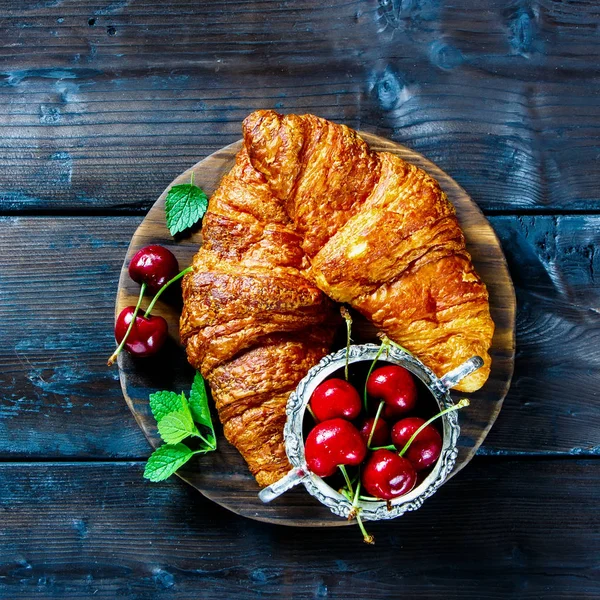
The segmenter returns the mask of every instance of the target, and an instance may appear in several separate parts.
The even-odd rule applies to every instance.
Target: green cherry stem
[[[400,452],[399,451],[399,456],[403,456],[411,444],[420,433],[426,427],[435,420],[440,417],[451,412],[458,410],[465,407],[469,406],[470,403],[468,399],[462,398],[457,404],[447,408],[443,410],[439,413],[428,420],[419,427],[407,442]]]
[[[385,403],[384,401],[381,401],[378,407],[373,423],[370,434],[368,439],[367,446],[370,449],[371,442],[374,435],[377,423],[379,419]]]
[[[132,330],[143,299],[144,294],[146,287],[146,283],[142,283],[138,300],[137,304],[133,313],[131,321],[121,342],[118,346],[114,352],[110,357],[107,362],[107,366],[112,366],[123,348],[131,331]]]
[[[466,398],[462,398],[457,404],[443,410],[428,420],[419,427],[409,439],[400,452],[398,452],[399,456],[403,456],[411,444],[422,431],[427,426],[440,417],[446,414],[466,407],[470,405],[470,401]],[[371,449],[376,450],[384,449],[393,451],[398,449],[393,445],[389,445],[373,448]]]
[[[361,486],[361,482],[359,478],[357,484],[354,496],[352,503],[353,507],[356,508],[358,504],[360,490]]]
[[[347,333],[346,355],[345,360],[345,380],[348,381],[349,377],[349,356],[351,341],[351,333],[352,319],[350,313],[343,305],[340,309],[340,312],[346,323]]]
[[[348,500],[352,502],[352,510],[348,518],[350,519],[355,518],[363,536],[363,541],[368,544],[375,544],[374,537],[367,532],[360,516],[360,510],[357,506],[359,498],[359,493],[361,485],[360,479],[357,483],[356,491],[353,490],[353,487],[344,465],[338,465],[338,467],[342,473],[346,481],[346,484],[348,488],[348,495],[344,494]]]
[[[358,525],[363,535],[363,541],[370,545],[375,545],[375,540],[374,536],[368,533],[365,528],[361,518],[358,511],[355,517]]]
[[[350,495],[353,495],[353,487],[347,472],[345,465],[340,464],[338,467],[345,479]]]
[[[190,266],[183,270],[163,285],[158,291],[150,303],[144,315],[145,317],[149,316],[155,304],[164,291],[173,283],[181,278],[194,269]]]
[[[388,347],[386,342],[383,342],[378,351],[369,369],[365,383],[364,391],[363,396],[363,402],[365,410],[368,408],[367,403],[368,396],[367,391],[367,384],[371,374],[384,349]]]
[[[306,408],[306,409],[312,417],[314,419],[315,423],[317,423],[319,422],[311,407],[307,403]]]
[[[383,344],[385,344],[393,346],[405,352],[410,355],[414,355],[409,350],[397,343],[392,340],[382,333],[378,334],[379,339],[381,339]]]

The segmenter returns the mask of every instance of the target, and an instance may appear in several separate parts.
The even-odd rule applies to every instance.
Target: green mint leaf
[[[190,393],[189,405],[194,421],[208,429],[210,433],[206,435],[207,441],[216,448],[216,438],[209,407],[207,394],[204,379],[201,374],[197,372],[194,379]]]
[[[182,392],[180,395],[180,400],[181,404],[179,410],[186,414],[187,418],[188,416],[190,420],[193,420],[193,415],[192,415],[188,401],[186,398],[184,393]]]
[[[212,428],[212,422],[208,403],[208,399],[204,379],[201,374],[197,372],[194,379],[190,393],[189,405],[193,417],[196,422],[209,428]]]
[[[190,459],[194,453],[184,444],[179,443],[174,445],[164,445],[158,448],[149,458],[144,471],[144,477],[154,482],[165,480]]]
[[[193,183],[188,184],[180,184],[171,187],[166,197],[165,208],[167,225],[171,234],[174,235],[190,227],[202,219],[208,207],[208,198],[204,191]]]
[[[182,407],[181,396],[175,392],[165,391],[160,391],[150,395],[150,408],[155,419],[158,423],[167,415],[173,412],[180,411]]]
[[[158,424],[158,431],[163,440],[168,444],[175,444],[181,441],[191,435],[197,435],[198,432],[190,415],[184,412],[173,412],[163,417]]]

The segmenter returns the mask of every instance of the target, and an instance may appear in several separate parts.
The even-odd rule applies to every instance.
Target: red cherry
[[[381,446],[386,445],[389,437],[389,427],[385,420],[380,417],[377,421],[371,442],[371,446]],[[366,418],[359,431],[367,443],[371,433],[375,419],[374,417]]]
[[[384,411],[384,415],[389,418],[401,415],[414,409],[417,398],[417,388],[412,375],[405,369],[397,365],[390,365],[379,368],[372,372],[367,382],[367,393],[373,397],[384,400],[386,404]]]
[[[416,471],[420,471],[434,464],[440,456],[442,447],[442,439],[437,429],[431,425],[427,425],[412,442],[403,456],[410,461]],[[400,450],[404,447],[409,440],[419,427],[425,423],[423,419],[416,417],[411,417],[400,420],[393,426],[391,434],[393,444]]]
[[[159,316],[150,315],[146,317],[138,313],[133,327],[125,343],[125,347],[130,354],[140,357],[149,356],[156,353],[161,348],[168,336],[168,326],[166,320]],[[115,337],[119,345],[122,341],[131,322],[135,307],[129,306],[122,310],[117,319],[115,327]]]
[[[168,281],[177,275],[179,268],[176,257],[165,247],[158,245],[150,245],[139,250],[132,258],[129,265],[129,274],[131,278],[139,284],[146,283],[149,291],[154,294]]]
[[[314,391],[311,397],[310,406],[316,418],[320,421],[324,421],[338,417],[353,421],[360,414],[362,406],[360,397],[356,389],[349,383],[342,379],[333,378],[322,382]]]
[[[358,430],[349,422],[340,418],[335,418],[317,424],[308,435],[305,444],[305,453],[307,464],[311,471],[321,477],[327,477],[334,473],[338,465],[359,465],[365,457],[367,450],[366,444]]]
[[[417,479],[417,474],[409,461],[386,449],[381,449],[373,452],[363,468],[361,480],[364,488],[370,495],[387,500],[401,496],[413,489]]]

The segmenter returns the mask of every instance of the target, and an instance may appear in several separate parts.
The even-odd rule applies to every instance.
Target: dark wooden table
[[[578,598],[600,598],[600,395],[600,6],[597,1],[388,0],[250,1],[6,0],[0,3],[0,217],[0,597],[9,598],[245,599],[250,598]],[[373,525],[377,546],[364,547],[355,529],[292,529],[253,522],[225,512],[177,479],[153,485],[140,476],[150,448],[122,399],[117,373],[104,365],[113,346],[112,325],[117,276],[131,235],[154,200],[179,172],[240,136],[240,122],[248,112],[263,107],[316,114],[393,139],[426,155],[454,177],[483,209],[503,242],[518,297],[517,363],[513,384],[497,423],[473,462],[418,511],[391,523]]]

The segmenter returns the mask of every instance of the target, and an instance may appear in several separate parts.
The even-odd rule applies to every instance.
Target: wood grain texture
[[[0,457],[21,459],[73,457],[100,459],[146,457],[151,449],[124,404],[115,369],[106,369],[105,362],[113,347],[114,296],[120,267],[131,237],[140,222],[140,217],[21,218],[0,219],[0,367]],[[513,382],[496,424],[478,452],[491,454],[548,453],[593,455],[600,452],[600,407],[597,375],[600,370],[600,302],[600,253],[600,216],[517,217],[503,216],[489,219],[502,242],[517,292],[517,352]],[[158,380],[156,390],[173,382]],[[49,276],[54,283],[49,297]]]
[[[112,316],[118,274],[131,235],[140,219],[89,218],[85,219],[3,218],[0,222],[0,322],[0,454],[6,458],[40,457],[55,458],[76,456],[114,458],[147,456],[148,445],[124,410],[116,371],[106,368],[106,360],[114,343]]]
[[[352,600],[401,598],[459,600],[597,599],[600,594],[597,559],[600,552],[600,519],[596,498],[600,474],[595,460],[502,460],[478,457],[418,511],[391,522],[370,525],[377,545],[366,548],[356,527],[337,529],[291,529],[257,523],[234,515],[214,505],[178,480],[151,485],[142,479],[142,464],[0,464],[0,508],[3,520],[0,541],[0,597],[15,600],[27,598],[123,598],[129,600],[212,598],[243,600],[254,598],[296,599],[345,598]],[[559,480],[561,485],[551,486],[547,482]]]
[[[598,28],[600,15],[596,1],[509,3],[493,0],[433,1],[345,0],[316,4],[308,0],[247,2],[181,0],[176,3],[121,0],[114,2],[29,0],[5,4],[0,19],[3,37],[0,83],[0,211],[85,211],[120,210],[145,212],[154,200],[148,189],[163,189],[176,174],[240,136],[240,120],[257,107],[312,113],[396,140],[426,155],[463,185],[484,211],[597,210],[599,197],[600,113],[597,108],[600,85]]]
[[[17,215],[0,221],[0,454],[1,460],[144,459],[151,449],[123,402],[115,373],[103,365],[112,348],[113,303],[119,267],[133,232],[161,189],[195,162],[240,137],[240,119],[256,108],[309,112],[393,139],[426,155],[457,180],[486,213],[542,213],[548,216],[499,216],[490,218],[507,256],[518,298],[517,353],[513,383],[497,422],[478,452],[497,457],[478,457],[418,512],[374,528],[379,546],[369,549],[358,543],[355,528],[292,531],[235,517],[176,479],[155,486],[141,480],[142,464],[0,464],[0,599],[34,598],[181,599],[311,598],[594,599],[600,597],[598,570],[597,460],[527,458],[532,454],[600,455],[599,341],[600,153],[600,9],[597,1],[409,0],[336,0],[321,4],[306,0],[165,0],[7,0],[0,3],[0,215]],[[31,218],[24,214],[119,214],[141,217]],[[558,216],[569,211],[593,211],[596,215]]]
[[[495,332],[489,352],[492,358],[491,373],[484,387],[470,395],[471,407],[460,419],[461,433],[458,443],[459,452],[453,474],[459,471],[472,459],[497,417],[509,387],[514,367],[516,306],[514,290],[503,253],[494,231],[477,206],[452,178],[422,156],[407,148],[373,135],[359,132],[372,150],[391,152],[424,169],[436,179],[454,206],[476,269],[488,288],[490,296],[490,312],[495,324]],[[257,497],[259,487],[238,452],[220,435],[218,451],[201,457],[202,468],[185,466],[178,474],[209,498],[235,512],[253,519],[297,526],[325,525],[336,526],[348,524],[307,494],[301,485],[269,504],[263,504]],[[156,390],[158,379],[169,379],[167,389],[182,390],[192,375],[183,348],[179,347],[180,302],[168,303],[153,311],[167,319],[171,336],[169,349],[149,362],[134,360],[124,354],[119,355],[120,378],[125,398],[137,421],[154,448],[162,444],[148,402],[148,395]],[[140,287],[129,277],[128,266],[132,256],[147,245],[157,243],[170,247],[184,265],[188,265],[201,243],[200,231],[173,239],[166,226],[165,209],[166,189],[146,216],[133,236],[122,268],[115,309],[116,316],[127,306],[136,305]],[[189,182],[193,172],[194,180],[210,197],[221,179],[234,165],[236,155],[241,146],[241,141],[219,150],[176,178],[171,185]],[[366,328],[355,327],[355,342],[377,342],[376,330],[365,322]]]
[[[577,420],[586,421],[600,432],[600,415],[593,415],[600,399],[597,382],[600,368],[600,257],[597,250],[600,246],[600,218],[596,216],[502,217],[494,220],[494,225],[503,242],[516,290],[519,309],[517,324],[517,359],[511,397],[518,401],[522,410],[503,415],[504,436],[513,430],[516,434],[511,442],[515,452],[529,447],[529,436],[535,437],[539,453],[549,453],[563,424]],[[592,434],[588,445],[576,444],[577,432],[574,428],[569,435],[573,435],[570,454],[586,452],[600,456],[600,433]],[[500,437],[492,433],[485,452],[502,454]]]

